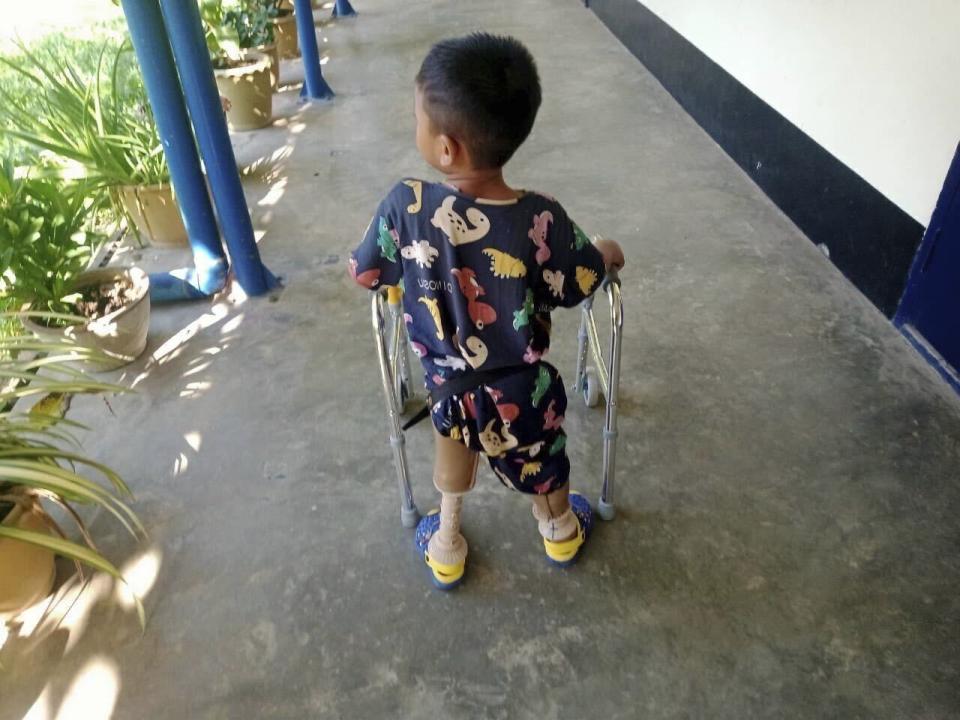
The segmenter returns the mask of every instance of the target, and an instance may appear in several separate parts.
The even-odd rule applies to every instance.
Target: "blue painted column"
[[[227,264],[199,159],[158,0],[122,0],[122,5],[168,165],[176,197],[194,255],[195,267],[151,276],[151,299],[160,302],[204,297],[219,290],[225,285]]]
[[[277,280],[262,263],[254,236],[252,224],[244,195],[201,24],[197,0],[159,0],[200,152],[210,181],[210,187],[236,279],[248,296],[262,295],[277,285]],[[145,0],[124,0],[132,4]]]
[[[299,43],[305,74],[305,82],[301,92],[301,97],[312,99],[332,99],[335,94],[323,78],[320,63],[319,52],[316,37],[316,29],[313,18],[313,12],[310,0],[294,0],[295,12]]]
[[[357,13],[351,5],[349,0],[335,0],[332,16],[335,17],[345,17],[357,15]]]

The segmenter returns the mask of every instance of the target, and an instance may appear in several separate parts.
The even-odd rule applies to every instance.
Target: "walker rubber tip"
[[[415,505],[411,508],[401,507],[401,525],[405,528],[416,528],[421,516]]]
[[[605,521],[610,521],[614,519],[615,515],[615,509],[614,505],[605,501],[602,498],[598,500],[597,507],[597,512],[600,518]]]

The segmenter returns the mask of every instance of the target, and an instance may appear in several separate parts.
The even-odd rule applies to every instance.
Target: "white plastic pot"
[[[23,322],[26,327],[41,338],[68,337],[80,346],[99,349],[106,358],[101,361],[80,363],[85,370],[104,371],[115,369],[131,362],[142,354],[146,346],[150,318],[149,278],[141,269],[116,267],[93,270],[80,274],[71,287],[76,290],[93,285],[106,284],[124,277],[132,281],[135,291],[135,297],[130,303],[119,309],[81,325],[62,327],[47,327],[27,318]]]

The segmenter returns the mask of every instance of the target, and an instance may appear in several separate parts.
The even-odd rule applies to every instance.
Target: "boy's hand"
[[[621,247],[616,241],[604,238],[596,237],[593,242],[594,245],[600,252],[603,257],[606,270],[608,271],[612,268],[619,269],[623,267],[625,263],[624,255]]]

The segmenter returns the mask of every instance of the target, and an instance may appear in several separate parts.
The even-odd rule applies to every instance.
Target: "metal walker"
[[[597,505],[598,515],[605,520],[612,520],[615,514],[614,502],[617,429],[617,411],[623,318],[620,280],[615,269],[611,270],[604,279],[601,286],[608,298],[610,309],[610,337],[608,358],[604,358],[593,309],[594,297],[588,298],[582,305],[576,373],[572,391],[581,394],[587,407],[596,407],[601,394],[606,400],[605,418],[603,430],[603,453],[602,488]],[[408,528],[415,527],[420,517],[410,485],[401,417],[405,407],[413,397],[409,346],[402,306],[402,291],[395,287],[388,287],[372,294],[372,321],[383,387],[390,423],[390,443],[392,447],[401,500],[401,524]],[[596,366],[587,365],[588,348]]]

